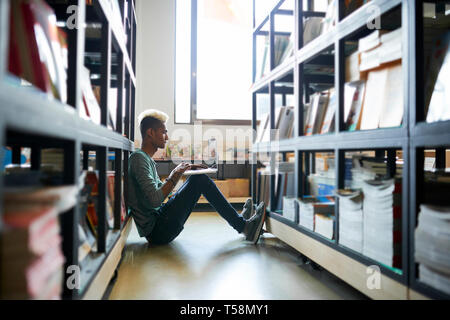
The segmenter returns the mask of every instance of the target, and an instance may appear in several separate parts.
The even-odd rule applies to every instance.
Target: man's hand
[[[208,167],[207,165],[203,164],[192,164],[191,166],[190,164],[190,168],[189,170],[205,169],[209,168]]]
[[[168,178],[169,180],[173,180],[175,183],[180,179],[184,172],[190,169],[191,165],[191,164],[184,162],[182,162],[171,172]]]

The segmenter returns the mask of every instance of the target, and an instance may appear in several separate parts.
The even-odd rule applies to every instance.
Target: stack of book
[[[275,127],[273,131],[270,128],[270,115],[268,114],[265,116],[264,120],[260,121],[257,131],[255,143],[263,142],[267,142],[271,140],[277,141],[278,140],[283,140],[292,137],[294,132],[294,108],[290,106],[284,106],[278,107],[275,111]]]
[[[335,217],[334,214],[325,214],[317,213],[319,214],[315,214],[315,224],[314,231],[319,234],[328,239],[333,240],[334,238],[335,221]]]
[[[363,186],[364,199],[363,204],[363,233],[364,237],[363,244],[363,254],[387,266],[397,268],[401,268],[401,216],[402,212],[401,203],[401,180],[389,179],[391,180],[372,180],[364,181]]]
[[[424,283],[444,292],[450,295],[450,206],[421,205],[418,220],[418,225],[415,231],[415,259],[419,266],[419,280]]]
[[[334,215],[334,210],[335,202],[333,197],[324,197],[304,196],[303,198],[297,200],[298,204],[299,218],[299,225],[308,229],[312,231],[316,231],[316,223],[317,215],[323,215],[318,218],[322,220],[318,229],[324,236],[329,235],[325,230],[329,230],[329,221],[330,217]]]
[[[4,229],[1,234],[0,249],[1,256],[0,263],[0,294],[2,299],[37,299],[41,300],[60,299],[63,286],[65,260],[61,247],[62,240],[60,233],[58,214],[67,210],[74,206],[76,201],[77,188],[73,186],[66,187],[17,189],[7,189],[4,195]]]
[[[57,27],[57,21],[54,11],[42,0],[19,0],[15,1],[11,1],[9,37],[9,64],[8,68],[10,73],[17,76],[30,83],[43,92],[51,99],[57,99],[65,103],[67,100],[67,72],[66,35],[61,29]]]
[[[403,82],[402,57],[402,28],[389,32],[381,30],[376,30],[368,36],[359,40],[359,46],[358,50],[361,55],[359,68],[360,72],[368,72],[365,91],[364,103],[362,109],[361,121],[359,129],[364,130],[391,127],[396,127],[402,124],[404,110],[403,95]]]
[[[327,123],[326,128],[322,129],[324,122],[325,116],[327,113],[327,109],[329,105],[330,97],[330,91],[325,91],[314,94],[311,98],[310,108],[308,110],[305,120],[306,127],[305,130],[305,135],[310,136],[314,134],[325,133],[331,130],[331,126],[333,122],[331,117],[334,117],[336,103],[335,99],[332,100],[334,104],[330,106],[331,110],[332,108],[331,115],[328,115]]]
[[[361,190],[356,190],[346,189],[344,190],[338,190],[336,194],[339,204],[339,243],[357,252],[362,253],[363,251],[363,196]]]

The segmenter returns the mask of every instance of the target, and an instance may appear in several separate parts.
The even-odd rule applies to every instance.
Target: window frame
[[[174,124],[192,125],[200,121],[204,125],[217,125],[240,126],[252,126],[252,120],[218,119],[201,119],[197,118],[197,46],[197,28],[198,24],[197,19],[198,0],[189,0],[191,3],[191,75],[190,79],[191,83],[190,106],[190,122],[176,122],[176,116],[174,116]],[[176,24],[176,18],[175,20],[175,57],[174,102],[174,114],[176,111],[176,79],[177,75],[176,56],[176,52],[177,48],[176,43],[177,31]],[[175,0],[175,18],[177,13],[177,1],[187,1],[185,0]]]

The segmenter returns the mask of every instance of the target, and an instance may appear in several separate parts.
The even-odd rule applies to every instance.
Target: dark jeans
[[[184,225],[201,195],[203,195],[215,209],[237,232],[241,233],[244,229],[245,223],[245,219],[240,215],[236,211],[225,198],[213,181],[207,175],[192,175],[187,180],[173,197],[166,203],[161,206],[160,210],[160,214],[157,220],[154,228],[147,239],[151,244],[167,244],[176,238],[184,228]]]

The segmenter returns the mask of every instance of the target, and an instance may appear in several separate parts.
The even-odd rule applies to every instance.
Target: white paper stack
[[[298,222],[298,213],[296,201],[296,198],[290,197],[285,197],[287,196],[283,197],[283,217],[284,217],[294,222]]]
[[[446,293],[450,295],[450,207],[425,205],[421,205],[419,214],[418,225],[415,232],[415,259],[419,264],[419,279],[420,281]]]
[[[390,267],[401,267],[401,194],[393,194],[396,188],[396,184],[394,178],[389,180],[369,180],[364,182],[363,187],[364,196],[363,205],[363,254]],[[402,189],[398,187],[402,184],[397,184],[397,190]]]
[[[319,234],[329,239],[334,239],[334,222],[335,220],[333,215],[320,214],[316,214],[315,217],[315,227],[314,231]]]
[[[335,206],[334,198],[330,196],[306,196],[301,199],[297,199],[298,204],[299,216],[299,225],[300,225],[312,231],[315,231],[315,227],[316,219],[315,214],[323,214],[329,216],[334,215]]]
[[[312,199],[299,199],[295,201],[299,202],[298,203],[299,213],[299,225],[304,227],[312,231],[314,231],[314,212],[313,203]]]
[[[363,196],[361,190],[338,190],[337,195],[339,199],[339,243],[357,252],[362,253],[363,251]]]

